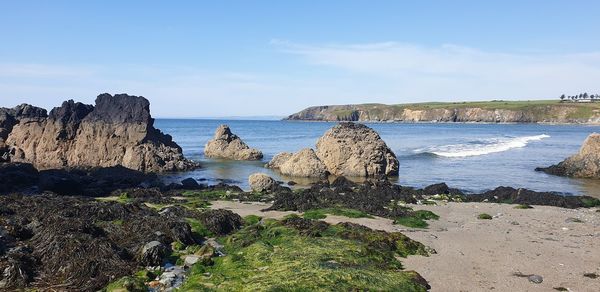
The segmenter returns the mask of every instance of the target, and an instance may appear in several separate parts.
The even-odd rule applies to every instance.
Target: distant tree
[[[583,95],[583,99],[588,99],[589,97],[588,93],[586,91]]]
[[[564,101],[565,97],[566,98],[565,94],[562,94],[560,97],[561,101]]]
[[[583,98],[583,94],[579,94],[578,98],[580,99]]]

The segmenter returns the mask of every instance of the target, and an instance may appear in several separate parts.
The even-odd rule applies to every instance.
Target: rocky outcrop
[[[70,100],[63,103],[61,107],[55,108],[47,115],[45,110],[28,105],[21,105],[11,109],[0,109],[0,155],[4,161],[32,163],[37,169],[64,168],[82,168],[105,167],[120,165],[128,168],[145,172],[177,171],[197,167],[197,164],[184,158],[180,147],[173,141],[171,136],[164,134],[153,126],[154,120],[150,117],[149,102],[144,97],[132,96],[124,94],[113,95],[103,93],[97,97],[95,107]]]
[[[278,161],[277,160],[269,164],[275,165],[281,174],[294,177],[317,177],[322,178],[326,177],[329,173],[324,163],[317,156],[314,150],[309,148],[305,148],[296,153],[277,157]],[[284,162],[284,158],[287,158]]]
[[[364,177],[386,175],[398,175],[399,163],[395,155],[377,133],[372,129],[362,124],[346,123],[341,123],[326,132],[317,142],[316,147],[317,149],[316,154],[325,165],[331,174],[339,176],[349,176]]]
[[[268,191],[272,190],[278,185],[276,181],[274,179],[267,175],[263,173],[255,173],[250,175],[248,181],[250,186],[253,191],[260,192]]]
[[[403,104],[397,105],[373,104],[342,105],[320,106],[311,107],[289,116],[286,120],[338,121],[382,121],[405,122],[473,122],[496,123],[575,123],[600,124],[600,103],[561,103],[557,101],[492,101],[471,103],[466,102],[446,103]]]
[[[213,139],[209,141],[205,146],[204,152],[206,157],[213,158],[219,158],[235,160],[259,160],[263,158],[262,152],[256,149],[251,148],[236,135],[231,132],[230,127],[226,125],[222,125],[217,128]]]
[[[594,133],[588,136],[584,142],[579,152],[556,165],[545,168],[537,168],[536,170],[556,175],[573,177],[588,178],[600,178],[600,134]]]
[[[341,123],[328,130],[316,143],[316,152],[311,149],[304,149],[297,153],[282,153],[275,156],[266,166],[278,170],[285,175],[303,177],[324,177],[330,174],[338,176],[370,177],[386,175],[397,175],[399,163],[395,155],[376,132],[372,129],[362,124],[346,123]]]
[[[281,152],[283,153],[276,154],[266,165],[265,163],[265,167],[273,169],[279,169],[281,165],[287,161],[293,154],[294,153],[285,152]]]

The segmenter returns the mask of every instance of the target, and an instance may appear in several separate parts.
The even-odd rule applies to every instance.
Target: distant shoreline
[[[401,123],[480,123],[503,124],[551,124],[586,125],[600,125],[600,103],[592,102],[564,102],[553,100],[538,100],[534,101],[500,101],[443,103],[439,102],[389,105],[383,104],[357,104],[316,106],[310,107],[289,116],[283,120],[302,121],[319,121],[340,122],[345,121],[366,122]]]

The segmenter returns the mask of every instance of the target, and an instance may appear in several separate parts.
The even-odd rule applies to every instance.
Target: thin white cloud
[[[552,97],[563,92],[593,91],[598,89],[600,77],[600,52],[561,54],[528,53],[524,54],[489,52],[473,48],[447,44],[436,47],[430,47],[393,42],[341,45],[337,44],[316,45],[298,44],[286,41],[275,40],[270,42],[284,52],[302,57],[310,64],[335,68],[351,73],[355,73],[358,78],[386,78],[388,88],[402,96],[411,95],[416,98],[425,98],[435,96],[446,99],[448,91],[454,96],[484,98],[489,95],[526,98]],[[429,92],[426,97],[417,92]]]
[[[212,71],[186,66],[149,66],[134,64],[108,64],[68,65],[0,63],[0,106],[12,106],[25,102],[48,108],[60,105],[61,101],[71,98],[92,104],[96,95],[103,92],[142,95],[150,99],[152,112],[156,116],[182,117],[262,115],[286,115],[313,105],[377,102],[382,103],[398,103],[428,101],[555,98],[562,93],[600,92],[600,52],[562,54],[490,52],[456,45],[443,45],[435,47],[389,42],[357,44],[300,44],[282,40],[272,40],[270,45],[276,52],[269,61],[271,65],[283,60],[288,67],[277,68],[277,73],[261,67],[253,70]]]

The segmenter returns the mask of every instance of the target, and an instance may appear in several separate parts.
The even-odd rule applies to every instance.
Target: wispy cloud
[[[421,101],[436,101],[555,98],[562,93],[600,92],[600,52],[562,54],[493,52],[456,45],[442,45],[435,47],[394,42],[354,44],[305,44],[273,39],[269,45],[274,52],[268,61],[272,65],[282,61],[288,66],[269,71],[273,66],[243,70],[211,70],[189,66],[153,66],[134,64],[90,64],[66,65],[0,63],[0,106],[11,106],[26,102],[49,108],[59,105],[61,101],[70,98],[92,103],[96,95],[103,92],[143,95],[151,101],[153,114],[157,116],[182,117],[260,115],[287,115],[310,105],[376,102],[385,103],[397,103]]]
[[[491,95],[497,96],[529,98],[554,96],[563,92],[593,91],[598,89],[600,77],[600,52],[560,54],[530,53],[525,54],[492,52],[461,46],[448,44],[435,47],[431,47],[395,42],[389,42],[358,44],[328,44],[322,45],[300,44],[274,39],[271,43],[282,51],[304,58],[309,64],[340,69],[367,78],[383,78],[388,81],[387,86],[404,95],[411,95],[423,98],[423,92],[428,92],[430,96],[447,97],[447,93],[457,96],[481,98]]]

